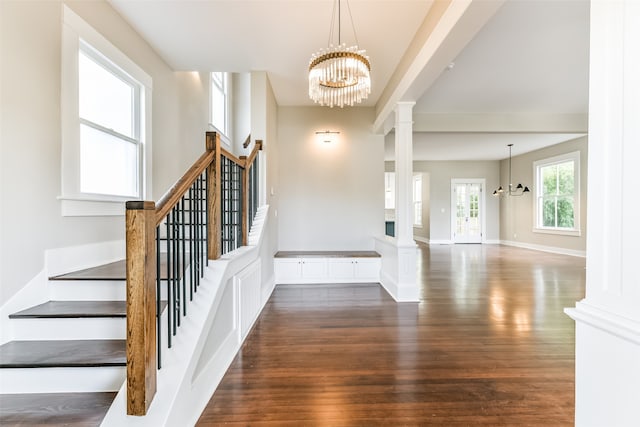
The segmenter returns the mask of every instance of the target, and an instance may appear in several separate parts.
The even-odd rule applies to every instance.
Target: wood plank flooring
[[[396,304],[379,285],[294,285],[278,286],[246,341],[201,416],[198,426],[236,425],[267,426],[463,426],[474,425],[507,426],[573,426],[574,402],[574,323],[561,311],[584,297],[585,259],[493,245],[420,246],[418,272],[422,287],[422,302]]]

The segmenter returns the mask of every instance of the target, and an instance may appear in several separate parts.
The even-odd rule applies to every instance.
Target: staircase
[[[126,373],[125,335],[126,331],[125,278],[125,262],[121,261],[50,278],[49,283],[51,300],[10,315],[10,322],[16,340],[0,345],[0,426],[53,424],[58,425],[99,425],[124,381]]]

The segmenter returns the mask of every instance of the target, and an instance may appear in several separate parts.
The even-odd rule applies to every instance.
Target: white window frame
[[[413,228],[422,228],[422,207],[423,197],[422,199],[423,186],[422,188],[423,183],[422,174],[414,174],[413,177],[412,183],[413,205],[412,203],[413,211]],[[416,186],[417,182],[420,182],[420,191],[419,194],[416,190]],[[416,215],[417,212],[420,212],[420,214]]]
[[[80,189],[80,134],[78,66],[80,48],[86,52],[94,51],[91,57],[101,56],[115,68],[140,84],[140,115],[138,123],[139,129],[139,195],[138,200],[151,198],[151,125],[152,81],[151,77],[68,7],[64,4],[63,11],[61,88],[62,131],[61,182],[61,212],[63,216],[119,216],[125,214],[125,202],[132,197],[83,193]]]
[[[533,164],[533,175],[535,179],[535,199],[533,203],[533,215],[534,221],[533,228],[533,232],[540,233],[574,236],[581,236],[580,215],[580,194],[581,190],[580,175],[580,151],[576,151],[536,161]],[[542,176],[540,172],[543,167],[569,162],[573,160],[574,166],[574,192],[573,196],[574,214],[574,228],[546,227],[541,225],[542,220],[541,201],[543,188],[542,181]]]
[[[210,129],[219,133],[221,137],[221,142],[229,147],[232,135],[231,134],[231,127],[232,103],[231,98],[232,74],[227,72],[210,72],[209,82],[210,86],[209,95],[209,123]],[[214,89],[216,88],[220,89],[223,93],[224,99],[224,107],[225,111],[224,124],[225,129],[220,129],[214,125],[213,112]],[[213,75],[221,73],[224,77],[224,86],[220,87]]]

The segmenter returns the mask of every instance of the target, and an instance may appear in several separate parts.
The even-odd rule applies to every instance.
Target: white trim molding
[[[586,258],[586,251],[578,250],[574,250],[565,248],[548,246],[528,243],[504,240],[500,240],[499,243],[504,245],[517,247],[527,249],[559,254],[572,256]]]

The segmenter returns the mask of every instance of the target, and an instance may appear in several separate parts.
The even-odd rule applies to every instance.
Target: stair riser
[[[98,367],[76,368],[10,368],[0,369],[0,393],[4,394],[15,393],[39,393],[72,392],[118,391],[126,379],[126,367]]]
[[[126,300],[126,291],[124,281],[107,281],[53,280],[49,282],[50,284],[50,299],[63,301],[72,300]]]
[[[29,319],[11,319],[11,325],[13,330],[14,338],[22,340],[67,340],[90,339],[126,339],[126,318],[31,318]]]
[[[108,300],[126,300],[126,286],[124,281],[102,281],[66,280],[54,280],[50,282],[50,299],[62,301],[86,301],[97,300],[101,301]],[[162,282],[161,299],[166,299],[166,282]]]

